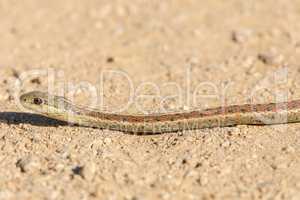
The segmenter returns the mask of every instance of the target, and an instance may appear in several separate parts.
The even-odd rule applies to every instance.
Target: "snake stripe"
[[[24,107],[33,111],[54,119],[61,120],[78,125],[120,131],[129,133],[144,134],[149,134],[171,132],[187,130],[192,130],[204,128],[222,127],[240,125],[244,125],[259,124],[261,125],[300,122],[300,100],[296,100],[287,102],[260,104],[254,104],[234,105],[223,107],[212,108],[204,110],[199,110],[188,112],[168,113],[144,115],[136,115],[107,113],[74,105],[69,101],[63,97],[51,95],[43,92],[35,91],[21,95],[20,101]]]

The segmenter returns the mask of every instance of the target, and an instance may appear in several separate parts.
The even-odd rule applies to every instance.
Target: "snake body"
[[[73,104],[70,101],[63,97],[51,95],[43,92],[33,91],[20,96],[20,102],[24,107],[47,117],[82,126],[113,130],[129,133],[142,134],[150,134],[171,132],[200,129],[205,128],[222,127],[240,125],[256,125],[279,124],[285,123],[300,122],[300,100],[296,100],[287,102],[262,104],[255,104],[233,105],[224,107],[220,107],[203,110],[199,110],[188,112],[168,113],[145,115],[139,115],[119,114],[103,112],[97,110],[80,107]]]

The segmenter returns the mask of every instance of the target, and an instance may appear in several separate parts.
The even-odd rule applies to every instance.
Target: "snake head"
[[[27,109],[43,114],[47,115],[65,113],[67,109],[68,111],[69,104],[65,98],[63,97],[58,96],[50,95],[48,93],[37,91],[31,91],[33,92],[26,93],[20,96],[20,101],[23,106]]]

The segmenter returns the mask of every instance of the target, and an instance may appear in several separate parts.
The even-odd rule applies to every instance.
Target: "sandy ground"
[[[300,2],[296,0],[229,1],[170,0],[162,1],[150,0],[76,1],[0,0],[0,121],[0,199],[185,199],[300,199],[300,193],[300,124],[268,126],[243,126],[210,129],[150,136],[135,136],[113,131],[67,126],[31,113],[19,107],[17,96],[24,92],[38,90],[73,96],[75,102],[94,106],[113,111],[120,109],[124,112],[162,112],[219,106],[225,104],[258,103],[299,98],[300,52]],[[95,102],[95,91],[104,95]],[[126,108],[129,99],[131,104]]]

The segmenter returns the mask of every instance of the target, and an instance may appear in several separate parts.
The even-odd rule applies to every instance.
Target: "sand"
[[[48,91],[52,93],[69,96],[77,103],[116,112],[145,113],[189,110],[233,104],[274,102],[299,98],[300,52],[300,2],[295,0],[240,1],[236,0],[221,1],[187,0],[148,1],[136,0],[125,1],[65,0],[40,1],[36,0],[16,1],[1,0],[0,5],[0,122],[0,199],[127,199],[131,200],[154,199],[300,199],[300,134],[300,123],[269,126],[241,126],[198,130],[148,136],[136,136],[113,131],[64,125],[23,109],[18,102],[18,95],[33,90]]]

